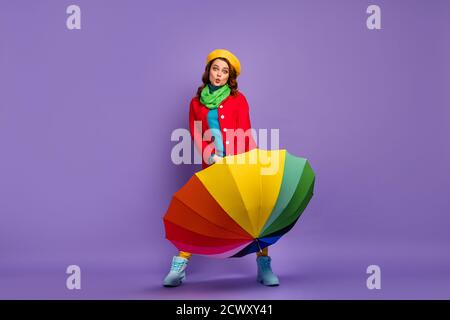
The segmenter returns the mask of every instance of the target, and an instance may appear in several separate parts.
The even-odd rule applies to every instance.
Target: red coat
[[[256,148],[256,143],[249,131],[245,135],[245,131],[251,128],[249,113],[249,106],[245,97],[242,93],[238,92],[236,96],[229,95],[220,105],[218,109],[219,124],[223,139],[224,150],[226,156],[242,153]],[[191,137],[194,142],[197,149],[205,157],[202,157],[202,169],[210,166],[205,162],[215,151],[214,144],[209,134],[204,137],[205,133],[209,128],[207,119],[207,115],[210,109],[200,103],[199,98],[195,97],[190,102],[189,122]],[[201,128],[194,125],[194,121],[201,121]],[[240,131],[232,132],[238,129],[244,130]]]

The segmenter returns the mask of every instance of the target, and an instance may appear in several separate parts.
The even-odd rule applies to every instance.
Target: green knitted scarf
[[[210,109],[215,109],[219,106],[222,101],[230,95],[231,90],[228,84],[225,84],[220,88],[211,93],[208,86],[207,85],[202,89],[200,97],[200,102]]]

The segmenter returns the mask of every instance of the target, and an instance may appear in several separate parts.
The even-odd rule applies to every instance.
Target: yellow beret
[[[218,58],[222,57],[227,59],[231,64],[236,71],[238,77],[240,75],[241,69],[240,62],[236,56],[229,51],[224,49],[216,49],[209,53],[207,57],[206,64],[215,59]]]

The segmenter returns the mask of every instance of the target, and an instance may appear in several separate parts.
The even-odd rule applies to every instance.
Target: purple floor
[[[358,247],[350,243],[339,243],[314,245],[305,243],[291,253],[272,249],[273,269],[279,276],[281,285],[277,287],[265,287],[255,281],[256,267],[253,255],[239,259],[217,260],[197,256],[191,259],[187,275],[187,280],[182,286],[175,288],[163,288],[161,283],[170,262],[170,257],[157,257],[157,261],[148,255],[137,252],[133,255],[129,253],[121,256],[104,254],[81,263],[81,290],[68,290],[65,286],[65,267],[72,262],[54,261],[43,264],[36,261],[20,266],[3,266],[0,275],[0,299],[208,299],[389,299],[450,299],[450,263],[449,254],[444,255],[445,249],[421,247],[410,249],[406,246],[391,245],[386,255],[381,254],[383,247]],[[369,290],[366,286],[366,267],[375,263],[381,267],[381,290]]]

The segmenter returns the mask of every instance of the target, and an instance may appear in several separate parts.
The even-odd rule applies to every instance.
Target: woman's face
[[[213,61],[213,62],[210,69],[209,76],[210,83],[215,86],[221,86],[227,83],[229,77],[229,73],[230,71],[227,63],[221,59],[217,59]]]

